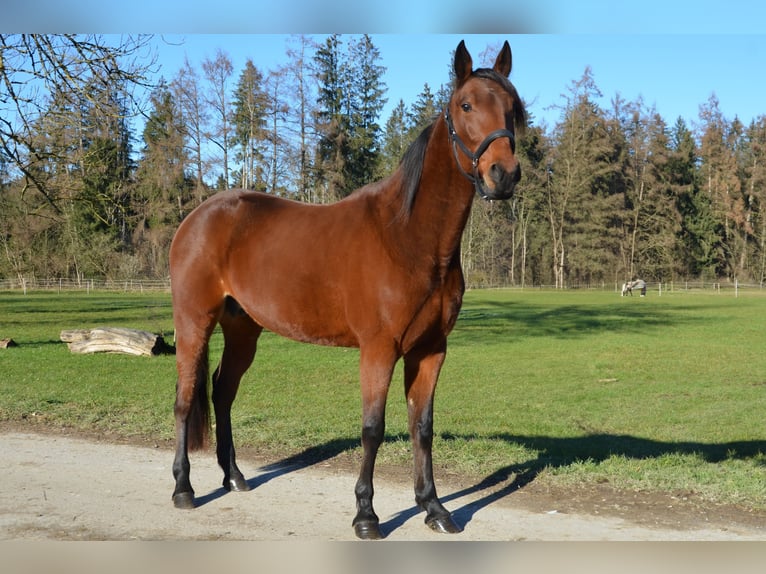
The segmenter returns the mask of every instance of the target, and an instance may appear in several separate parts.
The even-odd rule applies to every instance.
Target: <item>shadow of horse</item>
[[[491,504],[517,491],[534,481],[544,469],[560,468],[584,461],[603,462],[614,455],[634,459],[649,459],[671,454],[692,455],[698,456],[708,463],[717,463],[731,459],[747,459],[760,458],[758,464],[766,464],[766,459],[762,458],[766,450],[766,440],[736,441],[717,443],[706,443],[690,441],[666,442],[626,435],[608,434],[592,434],[569,438],[499,434],[487,438],[522,446],[538,453],[537,458],[499,468],[476,484],[443,497],[443,501],[453,501],[488,490],[485,496],[467,503],[453,512],[454,519],[464,528],[477,512]],[[471,440],[461,436],[445,434],[441,437],[446,440]]]
[[[248,479],[247,483],[250,489],[254,490],[272,480],[293,472],[300,471],[335,457],[345,452],[350,451],[359,446],[359,439],[344,438],[329,441],[321,445],[310,447],[301,452],[278,461],[266,465],[260,468],[260,473]],[[229,492],[224,487],[219,488],[204,495],[195,498],[195,505],[199,507],[218,499]]]
[[[766,440],[736,441],[717,443],[706,443],[690,441],[666,442],[627,435],[609,434],[593,434],[571,437],[526,436],[501,433],[482,438],[521,446],[537,453],[536,458],[500,467],[473,485],[441,496],[443,502],[459,503],[467,498],[471,499],[452,511],[453,518],[461,529],[465,528],[481,510],[509,496],[533,482],[544,469],[560,468],[584,461],[602,462],[613,456],[637,459],[649,459],[671,454],[697,455],[710,464],[732,459],[752,459],[766,454]],[[307,449],[299,453],[262,467],[260,473],[247,481],[252,490],[276,478],[305,469],[360,447],[357,438],[339,438]],[[410,508],[403,509],[381,524],[381,532],[387,536],[423,511],[414,503]],[[196,499],[196,505],[201,506],[221,497],[228,492],[222,487]],[[447,441],[469,441],[477,437],[443,433],[441,439]],[[391,443],[409,439],[405,433],[386,436],[386,442]],[[766,464],[765,457],[758,464]]]

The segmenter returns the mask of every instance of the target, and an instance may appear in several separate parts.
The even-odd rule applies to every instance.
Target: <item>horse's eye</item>
[[[472,110],[472,106],[468,103],[465,103],[461,104],[461,109],[465,112],[469,112]]]

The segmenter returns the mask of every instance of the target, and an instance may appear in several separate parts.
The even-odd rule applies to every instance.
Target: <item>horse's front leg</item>
[[[457,533],[461,530],[455,523],[450,514],[439,501],[433,477],[432,454],[433,430],[433,405],[434,393],[439,374],[446,354],[446,340],[432,350],[416,349],[404,356],[405,374],[405,387],[408,409],[409,430],[413,446],[415,483],[415,498],[418,505],[426,512],[425,523],[435,531],[447,533]]]
[[[379,527],[379,519],[374,511],[372,501],[374,492],[373,483],[374,466],[378,450],[384,439],[385,427],[385,412],[386,400],[394,365],[397,359],[396,355],[389,350],[379,351],[362,346],[360,360],[360,374],[362,401],[362,436],[363,458],[360,473],[355,488],[357,512],[352,524],[357,537],[363,539],[379,539],[383,537]]]

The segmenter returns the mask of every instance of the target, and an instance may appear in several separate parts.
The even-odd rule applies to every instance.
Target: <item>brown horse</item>
[[[204,445],[208,426],[208,341],[216,325],[221,324],[225,349],[212,378],[218,461],[224,471],[224,487],[235,491],[250,488],[236,464],[229,413],[241,379],[253,361],[258,337],[264,328],[295,340],[319,344],[360,348],[363,459],[355,491],[358,511],[352,523],[359,538],[380,538],[379,520],[373,509],[373,472],[377,451],[384,438],[384,418],[387,395],[394,367],[401,357],[404,361],[404,384],[414,456],[415,501],[426,513],[425,522],[438,532],[460,531],[437,497],[432,468],[433,400],[437,379],[445,357],[447,336],[456,322],[465,287],[459,259],[460,240],[472,203],[474,190],[487,199],[510,199],[521,172],[515,153],[514,127],[523,127],[527,118],[523,104],[508,78],[511,68],[511,51],[506,41],[492,69],[472,70],[472,58],[461,41],[454,56],[455,86],[446,110],[414,142],[391,177],[369,185],[332,205],[309,205],[255,192],[228,190],[210,198],[189,215],[180,226],[171,245],[170,260],[178,374],[175,414],[176,440],[174,505],[180,508],[194,507],[188,450]]]

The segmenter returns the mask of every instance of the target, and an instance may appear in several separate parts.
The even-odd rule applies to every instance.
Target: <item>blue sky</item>
[[[766,29],[766,5],[755,0],[644,0],[640,2],[620,0],[276,0],[133,0],[119,3],[106,0],[5,0],[0,31],[68,31],[198,33],[208,32],[225,33],[480,33],[637,33],[763,34]]]
[[[511,78],[539,124],[545,121],[550,128],[560,116],[556,106],[563,103],[562,97],[572,82],[581,79],[587,65],[591,67],[597,85],[603,94],[601,105],[608,108],[617,93],[630,102],[642,97],[647,106],[654,106],[670,125],[680,116],[692,127],[699,115],[699,107],[715,94],[726,117],[732,119],[736,116],[746,124],[760,115],[766,115],[766,34],[515,34],[479,35],[455,34],[372,34],[372,40],[381,53],[382,63],[387,69],[384,79],[388,87],[388,103],[381,120],[385,122],[392,106],[401,98],[409,105],[428,83],[434,92],[448,77],[451,53],[462,38],[476,61],[488,45],[499,45],[507,38],[512,48],[514,65]],[[237,76],[248,57],[262,70],[272,69],[285,61],[286,35],[184,34],[157,37],[159,60],[167,77],[172,77],[186,57],[197,67],[204,58],[214,56],[218,47],[230,55]]]
[[[156,33],[165,75],[172,77],[186,56],[196,65],[220,47],[230,53],[237,75],[248,56],[264,71],[284,60],[285,34],[369,33],[380,50],[390,102],[381,121],[386,121],[389,108],[400,99],[411,103],[427,81],[434,89],[446,80],[450,54],[462,37],[475,56],[488,45],[508,38],[514,54],[514,68],[511,77],[538,122],[554,123],[559,113],[549,108],[562,102],[561,95],[590,65],[606,106],[618,91],[628,101],[641,96],[671,124],[679,115],[690,123],[698,117],[699,107],[715,92],[724,114],[730,119],[737,115],[745,124],[766,112],[766,3],[749,0],[648,0],[626,2],[619,0],[280,0],[271,3],[260,0],[131,0],[130,4],[98,0],[8,0],[4,9],[0,32],[43,32]],[[162,45],[162,36],[175,42],[184,37],[183,46]]]

